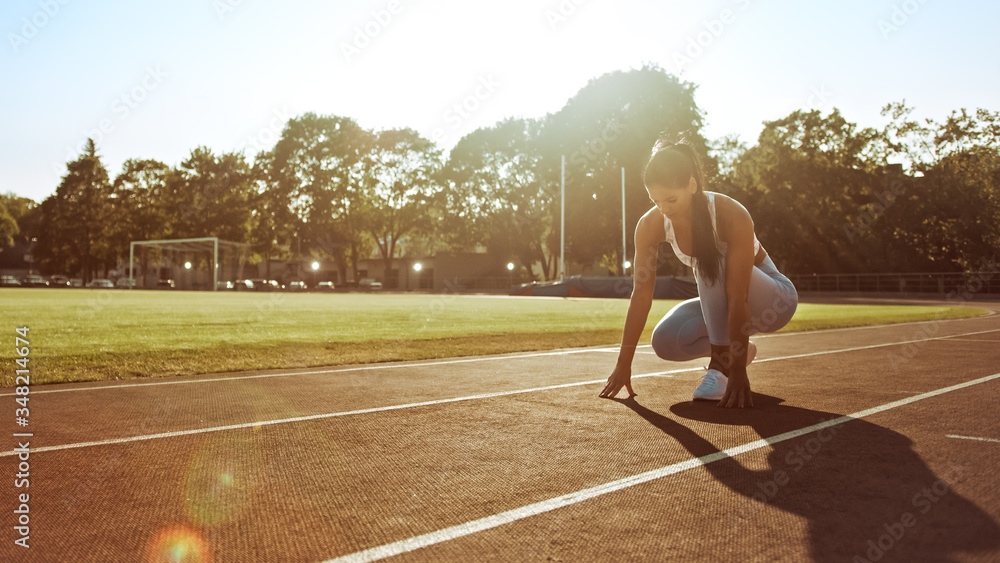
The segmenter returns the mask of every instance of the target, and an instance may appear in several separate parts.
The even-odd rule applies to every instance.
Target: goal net
[[[244,268],[250,256],[249,245],[223,240],[213,236],[200,238],[145,241],[131,241],[128,273],[129,287],[150,289],[167,288],[190,290],[213,290],[233,288],[233,282],[244,278]]]

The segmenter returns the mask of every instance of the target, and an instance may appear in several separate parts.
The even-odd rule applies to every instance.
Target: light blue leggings
[[[663,359],[674,361],[686,361],[711,355],[711,345],[725,346],[730,344],[728,324],[728,303],[725,280],[725,258],[720,262],[720,276],[713,285],[696,275],[699,297],[682,302],[670,310],[657,324],[652,335],[652,346],[656,354]],[[749,335],[761,332],[774,332],[787,324],[796,310],[798,299],[797,292],[789,279],[777,270],[771,259],[767,257],[760,265],[753,268],[749,289],[748,300],[750,315]]]

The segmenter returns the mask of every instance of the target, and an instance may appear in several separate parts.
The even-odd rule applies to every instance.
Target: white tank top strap
[[[677,242],[671,221],[664,215],[664,224],[666,237],[666,241],[670,243],[675,254],[680,261],[689,267],[694,267],[694,259],[681,251]],[[716,240],[717,247],[724,256],[728,246],[725,242],[720,240],[718,234],[716,214],[715,193],[706,191],[705,193],[709,203],[708,207]],[[754,232],[754,256],[760,251],[760,242]]]
[[[684,264],[689,267],[694,267],[692,258],[681,251],[677,242],[676,239],[671,221],[664,215],[666,241],[670,243],[676,257]]]

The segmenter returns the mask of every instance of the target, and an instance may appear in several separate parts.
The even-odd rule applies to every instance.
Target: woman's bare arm
[[[605,387],[600,394],[601,397],[614,397],[624,385],[630,395],[634,395],[630,382],[631,374],[631,365],[637,344],[645,327],[652,301],[656,278],[656,270],[659,245],[665,238],[663,216],[654,207],[642,217],[636,227],[635,238],[634,286],[623,331],[621,348],[616,366]]]
[[[717,196],[719,202],[717,206],[719,237],[727,244],[726,267],[726,289],[728,304],[728,322],[730,342],[729,352],[730,360],[727,390],[719,406],[753,406],[751,391],[745,367],[748,348],[750,317],[748,298],[751,275],[755,260],[754,249],[754,227],[752,219],[746,209],[739,203],[725,196]]]

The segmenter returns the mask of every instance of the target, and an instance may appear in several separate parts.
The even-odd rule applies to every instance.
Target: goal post
[[[146,248],[170,252],[178,252],[191,254],[205,252],[211,253],[211,257],[208,265],[211,276],[211,291],[217,291],[219,283],[220,251],[234,250],[238,258],[235,272],[241,272],[244,263],[249,253],[249,245],[220,239],[216,237],[201,237],[195,238],[141,241],[131,241],[129,253],[129,288],[135,287],[136,279],[134,270],[135,266],[136,250]],[[174,268],[177,264],[171,264]]]

